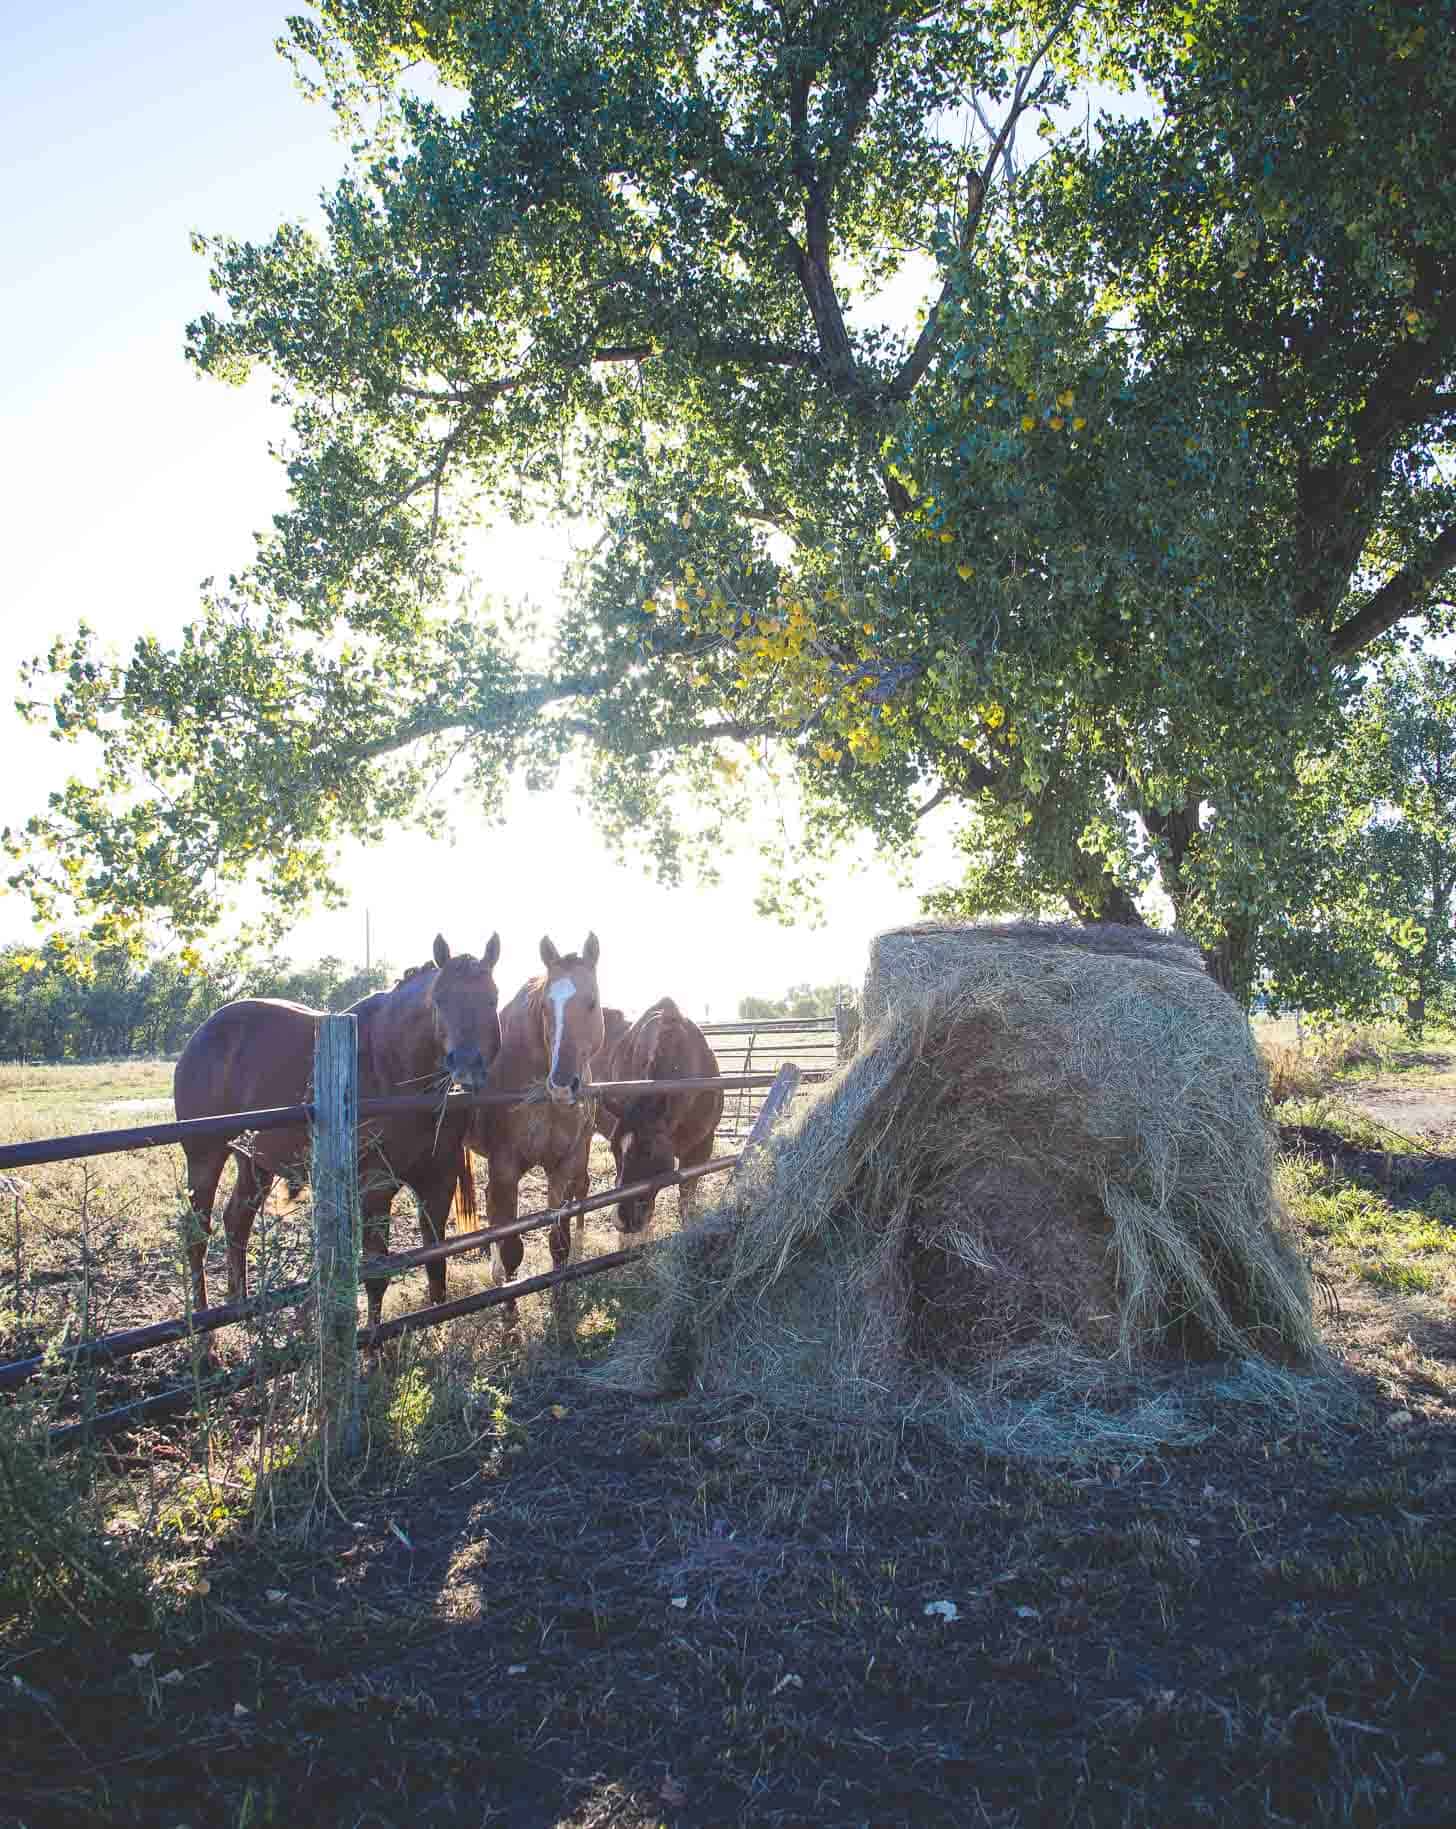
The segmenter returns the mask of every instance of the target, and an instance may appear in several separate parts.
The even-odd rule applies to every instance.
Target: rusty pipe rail
[[[577,1200],[512,1221],[447,1238],[438,1244],[372,1258],[361,1258],[358,1271],[360,1282],[386,1278],[478,1248],[634,1198],[657,1193],[733,1167],[741,1160],[741,1151],[704,1164],[651,1179],[607,1189]]]
[[[228,1139],[244,1134],[309,1125],[315,1113],[308,1103],[114,1130],[93,1132],[0,1146],[0,1171],[212,1137]],[[360,1120],[398,1113],[450,1113],[468,1109],[512,1106],[541,1098],[538,1088],[511,1091],[449,1094],[443,1099],[426,1094],[359,1100]],[[592,1085],[590,1097],[631,1097],[650,1092],[673,1096],[717,1088],[730,1089],[772,1085],[774,1074],[766,1072],[683,1079],[604,1082]]]
[[[296,1305],[315,1293],[312,1278],[238,1302],[213,1306],[188,1316],[121,1331],[61,1349],[53,1355],[37,1355],[0,1365],[0,1391],[18,1388],[52,1364],[63,1363],[66,1369],[115,1362],[154,1348],[209,1333],[268,1312]],[[451,1237],[436,1245],[360,1261],[359,1280],[388,1279],[416,1268],[596,1210],[732,1168],[740,1161],[741,1151],[686,1170],[600,1192],[577,1201],[524,1216],[512,1222]]]

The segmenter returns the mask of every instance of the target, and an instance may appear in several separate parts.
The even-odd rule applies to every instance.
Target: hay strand
[[[606,1374],[635,1388],[748,1390],[811,1410],[932,1416],[958,1437],[1009,1451],[1076,1456],[1121,1442],[1192,1440],[1201,1430],[1187,1393],[1227,1379],[1228,1362],[1257,1360],[1271,1371],[1319,1359],[1307,1271],[1283,1233],[1271,1186],[1273,1138],[1264,1118],[1262,1071],[1243,1011],[1210,979],[1188,943],[1121,930],[929,926],[883,934],[875,943],[864,1004],[871,1027],[860,1051],[756,1158],[697,1230],[663,1243],[650,1266],[656,1300],[645,1324],[616,1348]],[[1282,1374],[1243,1382],[1282,1403],[1289,1380]]]

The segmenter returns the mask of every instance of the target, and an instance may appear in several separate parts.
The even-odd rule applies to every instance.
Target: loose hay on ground
[[[1263,1078],[1246,1019],[1184,942],[1106,929],[1020,927],[898,930],[876,941],[865,997],[869,1037],[859,1054],[740,1175],[702,1227],[665,1242],[646,1269],[657,1297],[645,1323],[613,1352],[605,1375],[638,1388],[752,1390],[793,1406],[855,1414],[919,1415],[986,1447],[1057,1456],[1195,1439],[1210,1428],[1211,1401],[1303,1406],[1325,1386],[1291,1374],[1320,1360],[1305,1263],[1283,1234],[1271,1186],[1273,1138],[1263,1115]]]

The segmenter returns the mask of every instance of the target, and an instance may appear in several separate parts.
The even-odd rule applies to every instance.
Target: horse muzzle
[[[650,1197],[633,1199],[620,1202],[617,1209],[617,1225],[620,1232],[625,1235],[636,1234],[645,1229],[651,1219],[654,1208],[654,1199]]]
[[[479,1092],[486,1088],[489,1065],[479,1049],[467,1050],[462,1049],[449,1051],[444,1058],[444,1066],[458,1084],[467,1092]]]

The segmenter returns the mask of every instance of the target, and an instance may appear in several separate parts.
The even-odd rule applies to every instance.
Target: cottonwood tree
[[[1450,1006],[1456,987],[1456,677],[1456,665],[1434,654],[1396,654],[1383,656],[1337,750],[1305,763],[1295,800],[1296,824],[1308,841],[1297,895],[1263,933],[1260,955],[1264,986],[1274,1007],[1295,1008],[1326,1016],[1364,1020],[1397,1011],[1409,1031],[1419,1038],[1430,1010]]]
[[[331,0],[291,40],[356,138],[354,165],[328,201],[323,237],[287,227],[265,246],[206,241],[223,310],[191,327],[192,359],[224,380],[267,367],[292,415],[291,502],[246,575],[211,593],[177,647],[146,641],[112,665],[87,631],[49,657],[58,726],[100,738],[102,767],[33,822],[18,878],[44,908],[86,904],[118,921],[160,907],[186,932],[215,918],[218,884],[259,871],[283,918],[323,889],[337,840],[441,812],[428,787],[454,756],[487,806],[514,771],[539,784],[575,753],[606,831],[647,843],[669,876],[737,825],[751,798],[741,767],[788,770],[806,796],[811,847],[865,825],[893,845],[947,800],[1006,832],[1009,865],[1082,914],[1130,916],[1153,874],[1237,982],[1241,874],[1302,748],[1339,713],[1343,667],[1402,616],[1431,612],[1452,553],[1445,491],[1430,462],[1450,409],[1449,39],[1410,37],[1444,9],[1334,4],[1317,48],[1268,0],[1250,28],[1232,7],[974,6],[450,6]],[[574,569],[552,642],[480,603],[471,575],[474,518],[545,510],[590,519],[602,537]],[[1146,81],[1163,99],[1158,133],[1107,123],[1017,176],[1012,135],[1089,78]],[[882,322],[873,295],[928,255],[935,266],[924,319],[905,334]],[[1391,136],[1383,177],[1356,156],[1365,130]],[[1412,42],[1426,110],[1411,130]],[[443,86],[428,98],[407,86],[421,66]]]
[[[1021,245],[1041,283],[1098,287],[1136,329],[1137,362],[1146,375],[1182,376],[1235,409],[1224,430],[1236,429],[1241,517],[1215,532],[1219,562],[1198,569],[1172,618],[1130,595],[1117,608],[1168,668],[1163,719],[1144,717],[1133,733],[1078,692],[1064,713],[1104,757],[1070,822],[1080,843],[1164,888],[1181,923],[1212,950],[1230,982],[1246,990],[1259,970],[1260,933],[1298,904],[1308,847],[1296,816],[1309,766],[1336,745],[1364,663],[1397,625],[1437,633],[1449,624],[1456,548],[1456,479],[1451,442],[1456,419],[1456,171],[1447,153],[1456,119],[1451,5],[1264,4],[1189,8],[1185,37],[1165,44],[1144,70],[1166,103],[1162,121],[1106,121],[1100,146],[1055,148],[1025,195]],[[1021,874],[1046,889],[1049,821],[1015,855],[992,818],[983,832],[969,899]],[[1055,805],[1075,809],[1077,781],[1054,785]],[[1191,664],[1170,643],[1212,638]],[[1178,519],[1174,546],[1209,521]],[[1149,501],[1150,516],[1165,518],[1167,498]],[[1196,431],[1189,458],[1203,461]]]

